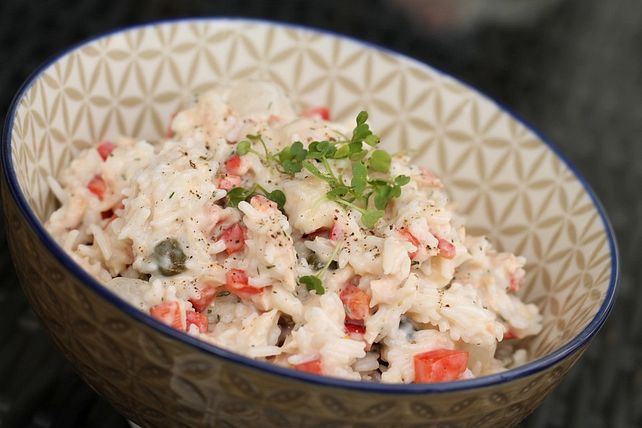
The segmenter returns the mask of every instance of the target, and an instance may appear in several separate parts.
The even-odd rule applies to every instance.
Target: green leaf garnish
[[[369,145],[373,147],[374,147],[378,144],[380,140],[378,136],[374,134],[370,134],[364,138],[364,142]]]
[[[286,202],[286,197],[284,193],[280,190],[279,191],[278,189],[271,192],[266,193],[265,196],[269,199],[276,203],[279,209],[282,211],[284,210],[284,206]]]
[[[364,225],[369,228],[373,228],[379,220],[384,216],[385,212],[382,210],[376,209],[378,210],[366,210],[362,215],[361,220]]]
[[[400,176],[395,177],[395,184],[400,185],[398,186],[403,186],[409,183],[410,181],[410,177],[404,175],[400,175]]]
[[[355,142],[363,142],[371,133],[369,126],[365,123],[363,123],[359,125],[353,130],[352,141]]]
[[[227,206],[233,207],[237,207],[240,202],[249,199],[254,193],[254,189],[247,189],[240,187],[236,187],[227,192]]]
[[[317,295],[322,295],[325,293],[325,289],[322,284],[322,281],[316,276],[310,275],[306,275],[308,276],[303,276],[299,277],[299,282],[305,285],[308,291],[315,291]]]
[[[329,199],[333,200],[344,197],[350,193],[350,189],[346,186],[341,185],[326,193],[326,195]]]
[[[368,184],[367,179],[367,170],[364,164],[360,162],[356,162],[352,164],[352,174],[351,185],[354,193],[357,198],[361,198]]]
[[[342,159],[348,157],[350,154],[350,149],[349,145],[344,145],[337,149],[334,155],[334,159]]]
[[[373,170],[379,172],[384,173],[388,173],[390,170],[391,160],[391,156],[385,151],[378,149],[373,151],[369,159],[368,163],[368,167]]]
[[[235,153],[241,156],[247,155],[248,153],[252,153],[256,155],[262,162],[268,166],[272,166],[275,161],[275,156],[268,150],[266,145],[261,135],[259,134],[256,135],[248,134],[245,140],[240,141],[237,145]],[[263,149],[263,155],[252,148],[252,143],[259,142]]]
[[[247,140],[244,140],[239,142],[236,148],[236,152],[239,156],[243,156],[247,154],[251,149],[251,142]]]
[[[280,165],[280,172],[292,175],[302,170],[302,162],[307,156],[308,152],[300,141],[296,141],[290,146],[285,148],[276,155],[276,158]]]
[[[298,140],[271,157],[276,161],[278,171],[292,176],[304,170],[319,179],[327,183],[330,189],[326,194],[327,198],[347,208],[355,209],[361,213],[362,223],[366,228],[371,228],[383,217],[386,206],[393,199],[401,196],[401,187],[409,183],[410,178],[406,176],[387,177],[380,174],[389,174],[392,160],[389,153],[380,149],[371,150],[368,146],[375,147],[380,143],[380,138],[370,130],[368,123],[368,112],[362,111],[356,116],[356,125],[349,140],[343,136],[341,141],[312,141],[307,148]],[[350,165],[352,176],[349,185],[344,178],[346,161]],[[260,139],[260,136],[248,136],[249,139]],[[373,178],[369,173],[377,174]],[[344,160],[337,165],[338,160]],[[336,171],[338,165],[341,169]]]
[[[259,184],[255,184],[252,188],[248,189],[240,187],[236,187],[227,192],[227,206],[234,207],[238,207],[238,204],[242,201],[248,201],[253,196],[258,195],[262,195],[276,203],[279,209],[283,211],[286,200],[286,196],[281,190],[277,189],[269,192]]]

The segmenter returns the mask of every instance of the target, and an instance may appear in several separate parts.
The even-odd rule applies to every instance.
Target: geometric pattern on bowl
[[[56,176],[78,151],[104,139],[132,136],[150,140],[161,138],[171,113],[188,104],[193,97],[216,83],[252,78],[271,80],[283,87],[298,107],[329,105],[335,121],[351,121],[359,110],[369,110],[373,129],[379,133],[387,149],[410,151],[417,162],[440,174],[472,233],[485,233],[498,248],[523,255],[528,259],[526,284],[520,292],[526,301],[536,303],[543,314],[543,331],[529,343],[532,359],[543,357],[576,337],[593,319],[603,303],[612,279],[612,253],[603,217],[577,177],[547,144],[491,101],[456,80],[414,60],[346,39],[310,30],[253,21],[204,19],[180,21],[141,27],[98,38],[59,58],[39,76],[19,101],[11,131],[11,156],[20,189],[37,217],[43,221],[56,206],[45,180],[48,175]],[[66,354],[87,368],[84,377],[99,376],[71,350]],[[330,395],[323,399],[340,414],[342,405]],[[37,276],[38,266],[20,269],[22,277]],[[53,333],[63,350],[78,338],[62,338]],[[75,278],[67,285],[81,294],[88,293]],[[432,414],[410,403],[403,412]],[[565,372],[580,352],[555,369]],[[57,301],[38,311],[41,316],[63,301]],[[42,245],[37,239],[27,245],[36,250]],[[100,331],[94,324],[85,327],[93,334]],[[52,268],[64,279],[69,275],[57,269]],[[109,333],[99,333],[104,340],[110,340]],[[74,331],[82,331],[82,326],[73,326]],[[21,249],[26,243],[12,243]],[[242,378],[230,383],[242,385]],[[521,407],[515,414],[525,414]]]

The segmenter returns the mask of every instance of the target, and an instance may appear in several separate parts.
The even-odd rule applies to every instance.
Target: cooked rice
[[[470,236],[453,214],[440,180],[427,170],[409,164],[403,156],[393,157],[391,175],[408,175],[412,181],[403,187],[401,196],[391,201],[385,215],[371,231],[362,226],[360,212],[343,207],[325,197],[329,186],[304,170],[291,177],[280,173],[252,153],[241,157],[232,174],[225,164],[245,135],[260,135],[273,154],[294,142],[340,139],[351,131],[342,125],[296,114],[287,98],[273,85],[261,82],[245,82],[204,93],[194,105],[174,116],[169,137],[157,142],[120,139],[105,161],[94,147],[80,153],[56,179],[48,178],[49,186],[62,205],[48,218],[47,229],[76,262],[128,302],[195,337],[249,357],[289,367],[301,367],[317,361],[322,374],[349,379],[398,383],[416,381],[415,356],[429,351],[457,349],[468,353],[467,367],[459,379],[491,374],[528,360],[527,352],[512,340],[507,358],[495,359],[497,347],[507,334],[519,339],[539,333],[542,319],[536,306],[524,303],[513,293],[524,277],[525,258],[495,251],[485,238]],[[225,180],[247,189],[258,182],[268,191],[282,189],[287,198],[283,212],[264,197],[253,197],[235,207],[226,206]],[[347,331],[347,305],[341,295],[347,284],[355,284],[371,301],[361,332]],[[335,268],[323,274],[324,295],[318,295],[300,284],[298,277],[315,274],[319,268],[311,259],[322,265],[334,260]],[[166,273],[176,262],[168,252],[164,263],[155,254],[160,243],[170,238],[169,249],[179,245],[185,257],[183,271]],[[238,223],[245,231],[241,250],[231,253],[221,232]],[[189,322],[200,299],[213,288],[217,294],[200,312],[207,318],[207,331],[200,332],[198,323]],[[247,273],[246,289],[230,293],[229,274],[235,269]],[[338,226],[345,238],[337,240],[317,232]],[[158,309],[176,301],[177,315],[158,315]],[[440,240],[452,244],[453,257],[446,257]],[[96,192],[91,183],[97,176],[105,188]],[[406,238],[399,231],[407,231],[416,241]],[[350,169],[342,171],[350,179]]]

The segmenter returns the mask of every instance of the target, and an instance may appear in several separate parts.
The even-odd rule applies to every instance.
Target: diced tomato
[[[328,237],[329,235],[329,230],[326,228],[322,227],[310,233],[303,235],[303,239],[308,240],[313,240],[320,236],[323,237]]]
[[[343,239],[344,234],[343,229],[340,223],[339,222],[335,222],[330,230],[329,239],[333,241],[338,241],[342,239]]]
[[[236,187],[239,187],[241,182],[241,178],[236,175],[227,174],[217,180],[217,188],[228,191]]]
[[[242,297],[249,295],[254,295],[262,293],[264,290],[264,288],[258,288],[247,285],[249,280],[247,273],[243,270],[239,269],[232,269],[226,273],[226,284],[225,288],[232,293]]]
[[[239,223],[235,223],[235,224],[223,230],[218,239],[224,241],[226,246],[226,251],[228,255],[238,252],[243,250],[245,241],[245,228]]]
[[[101,212],[101,218],[104,220],[109,220],[103,225],[103,229],[106,229],[108,225],[118,217],[117,213],[116,215],[116,210],[121,210],[125,208],[124,205],[123,201],[121,199],[121,202],[113,208],[109,209],[105,211]]]
[[[409,242],[416,247],[417,247],[417,250],[413,252],[409,252],[409,256],[412,261],[416,256],[418,252],[418,250],[420,246],[420,242],[411,232],[404,228],[399,231],[400,234],[403,238],[404,239]]]
[[[426,383],[452,381],[459,379],[466,369],[469,355],[468,352],[446,349],[440,349],[422,353],[414,355],[415,383]]]
[[[240,297],[245,297],[253,295],[257,295],[263,293],[264,288],[258,288],[250,286],[241,286],[240,288],[238,282],[233,284],[227,284],[225,287],[227,291]]]
[[[208,329],[208,323],[209,323],[208,319],[204,314],[190,310],[186,311],[186,330],[189,330],[191,325],[196,325],[200,333],[206,333]]]
[[[503,340],[509,340],[517,338],[517,335],[513,332],[509,330],[510,331],[506,331],[503,336]]]
[[[518,278],[512,275],[511,274],[509,281],[509,289],[514,292],[518,291],[520,287],[521,283],[521,280]]]
[[[174,133],[172,129],[172,124],[173,120],[177,114],[177,112],[173,112],[175,113],[170,114],[168,127],[165,133],[165,137],[168,138],[172,138],[174,135]]]
[[[330,112],[329,108],[325,107],[311,107],[301,111],[300,115],[304,117],[318,117],[326,121],[330,120]]]
[[[107,221],[102,225],[103,229],[105,229],[118,217],[115,212],[114,209],[111,209],[101,212],[101,218]]]
[[[107,141],[103,141],[105,142],[102,142],[98,145],[97,150],[103,161],[105,161],[116,147],[117,147],[114,143]]]
[[[247,273],[241,269],[232,269],[226,273],[226,281],[227,285],[234,284],[238,284],[247,285],[249,280]]]
[[[235,175],[240,175],[240,169],[239,169],[241,166],[242,160],[240,156],[236,154],[235,154],[231,156],[225,161],[225,165],[227,172],[228,172]]]
[[[150,314],[155,318],[163,322],[168,325],[180,330],[184,330],[183,324],[181,318],[181,310],[180,306],[178,302],[172,301],[174,302],[164,302],[154,306],[150,307]]]
[[[366,330],[366,328],[363,322],[346,318],[345,322],[344,323],[345,331],[349,334],[354,334],[352,333],[361,334],[365,334]]]
[[[453,259],[456,254],[456,250],[454,245],[449,241],[443,238],[437,237],[438,243],[439,255],[445,258],[449,259]]]
[[[114,216],[114,212],[112,209],[108,209],[108,210],[101,212],[101,217],[104,221],[106,219],[110,219]]]
[[[363,320],[369,315],[370,311],[369,305],[370,301],[370,296],[364,291],[352,284],[347,284],[340,293],[340,298],[343,303],[346,315],[346,318],[353,320]]]
[[[270,115],[268,119],[268,124],[270,127],[274,127],[281,119],[280,116],[274,115]]]
[[[87,186],[88,190],[97,196],[101,200],[102,200],[107,189],[107,185],[101,175],[95,175],[89,182]]]
[[[305,363],[298,364],[294,366],[296,370],[314,374],[321,374],[322,372],[321,367],[321,363],[320,359],[316,359]]]
[[[196,311],[201,312],[207,309],[215,298],[217,291],[215,287],[210,286],[206,286],[200,290],[201,293],[200,298],[197,299],[193,298],[189,300]]]

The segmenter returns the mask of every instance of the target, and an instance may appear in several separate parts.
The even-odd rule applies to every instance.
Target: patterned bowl
[[[482,94],[431,67],[395,53],[339,36],[281,24],[231,19],[196,19],[152,24],[104,35],[71,49],[38,69],[19,90],[7,118],[2,141],[3,201],[13,257],[26,295],[51,336],[86,381],[127,417],[143,426],[303,427],[430,426],[511,426],[533,410],[576,362],[604,322],[612,306],[618,281],[618,259],[613,233],[602,208],[589,187],[553,146]],[[152,139],[162,136],[169,114],[213,83],[253,77],[273,80],[285,88],[299,106],[328,104],[337,120],[348,120],[365,107],[371,114],[373,125],[390,149],[415,149],[416,161],[429,166],[442,176],[473,232],[487,234],[498,247],[525,255],[529,260],[523,298],[538,305],[543,315],[543,332],[528,344],[533,359],[523,366],[495,375],[448,384],[382,385],[318,377],[251,360],[200,341],[168,327],[123,302],[76,265],[43,229],[43,221],[56,206],[45,177],[57,174],[77,151],[103,139],[126,135]]]

